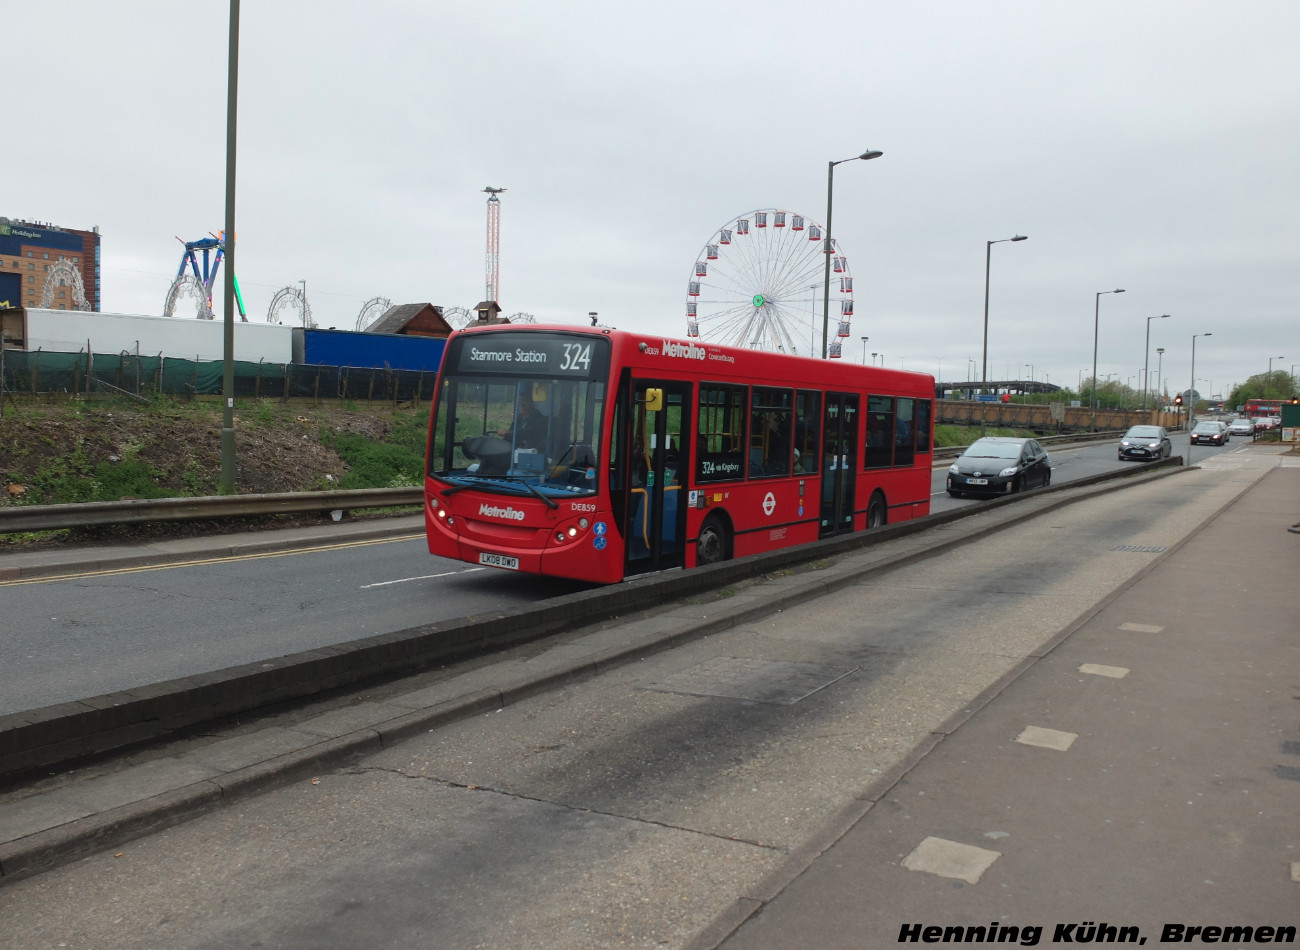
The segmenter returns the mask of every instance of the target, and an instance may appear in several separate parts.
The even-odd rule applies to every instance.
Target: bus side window
[[[868,402],[866,443],[864,451],[864,468],[888,467],[892,464],[895,437],[895,417],[893,397],[873,395],[868,395]]]
[[[930,400],[918,399],[915,426],[916,434],[916,454],[929,454],[931,450],[931,416],[932,404]]]
[[[821,393],[809,391],[800,391],[796,398],[795,429],[794,436],[795,470],[800,473],[815,474],[819,471],[819,443],[821,408]]]
[[[745,419],[746,391],[744,387],[719,384],[701,384],[699,388],[699,423],[695,464],[697,482],[742,479],[745,473]]]
[[[791,390],[754,387],[750,419],[750,478],[788,476],[792,467],[790,459],[792,434],[791,424],[792,408],[792,394]]]
[[[914,463],[916,434],[914,411],[915,400],[911,398],[898,398],[897,403],[897,411],[894,430],[894,456],[893,465],[898,466],[910,466]]]

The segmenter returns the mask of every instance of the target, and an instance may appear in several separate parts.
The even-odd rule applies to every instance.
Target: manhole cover
[[[774,661],[728,657],[718,657],[673,675],[662,681],[644,686],[645,690],[700,696],[720,697],[775,704],[793,704],[855,671],[861,667],[837,667],[811,663]]]

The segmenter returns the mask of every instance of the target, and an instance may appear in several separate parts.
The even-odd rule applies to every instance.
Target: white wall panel
[[[115,354],[125,351],[142,355],[208,361],[224,359],[224,322],[186,318],[39,309],[27,309],[27,349],[77,353],[90,347],[94,353]],[[236,322],[234,326],[234,358],[239,361],[288,363],[292,360],[292,326]]]

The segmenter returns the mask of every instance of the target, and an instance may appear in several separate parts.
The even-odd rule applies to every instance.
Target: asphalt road
[[[5,584],[5,626],[0,641],[5,662],[0,667],[0,714],[31,709],[329,645],[507,606],[514,606],[582,589],[585,585],[491,570],[430,556],[420,538],[123,572],[93,572],[65,579]],[[1052,452],[1055,485],[1130,464],[1117,462],[1114,445],[1108,442]],[[945,492],[946,464],[935,470],[931,511],[981,505],[980,499],[951,499]],[[1196,448],[1199,459],[1231,448]],[[1186,452],[1186,436],[1175,436],[1174,453]]]

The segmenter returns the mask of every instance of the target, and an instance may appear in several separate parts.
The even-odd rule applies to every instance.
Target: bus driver
[[[521,392],[518,397],[514,426],[498,432],[504,438],[514,440],[515,447],[544,451],[547,433],[547,417],[535,408],[531,395]]]

